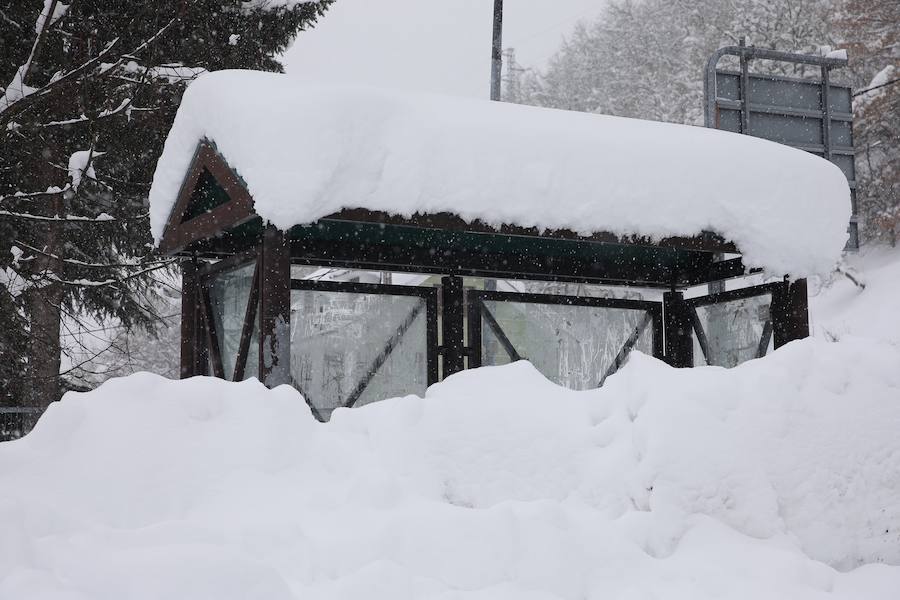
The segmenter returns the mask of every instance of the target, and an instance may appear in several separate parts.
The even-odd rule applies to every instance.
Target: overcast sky
[[[288,73],[315,81],[360,83],[399,88],[424,90],[457,95],[487,97],[489,93],[491,32],[493,0],[337,0],[316,28],[302,34],[284,58]],[[504,47],[515,47],[518,62],[524,66],[542,66],[579,19],[593,20],[600,11],[604,0],[504,0]]]

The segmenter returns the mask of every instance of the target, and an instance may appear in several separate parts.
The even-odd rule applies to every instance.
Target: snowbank
[[[734,369],[675,370],[639,353],[599,391],[571,392],[551,384],[525,362],[465,372],[431,388],[424,400],[411,396],[335,413],[330,424],[314,422],[298,393],[286,387],[268,391],[256,382],[230,383],[203,377],[175,383],[146,373],[111,381],[89,394],[70,394],[47,412],[31,435],[0,447],[0,598],[154,599],[158,598],[279,599],[297,598],[631,599],[896,599],[900,575],[900,350],[850,339],[834,344],[809,338]]]
[[[651,236],[691,236],[711,229],[738,244],[748,265],[800,276],[830,270],[844,246],[850,210],[848,183],[837,167],[810,154],[765,140],[702,128],[483,101],[363,88],[310,86],[284,75],[254,72],[225,71],[203,75],[188,88],[158,164],[150,194],[152,233],[159,239],[199,141],[209,139],[244,180],[254,200],[257,213],[283,230],[347,208],[364,207],[408,216],[416,212],[452,211],[465,219],[546,228],[568,228],[584,234],[600,231]]]
[[[866,287],[862,288],[840,272],[813,282],[816,288],[810,298],[810,312],[814,334],[829,339],[842,339],[847,336],[864,337],[892,344],[900,349],[900,316],[898,312],[898,300],[900,296],[900,248],[872,245],[862,249],[859,253],[851,253],[846,256],[842,268]]]

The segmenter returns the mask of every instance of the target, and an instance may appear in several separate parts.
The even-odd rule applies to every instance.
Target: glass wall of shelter
[[[758,276],[689,286],[677,289],[656,286],[470,276],[311,265],[308,260],[290,262],[278,287],[287,287],[286,326],[274,335],[288,350],[266,354],[267,337],[259,332],[266,327],[260,305],[272,282],[266,282],[260,249],[228,255],[186,258],[186,279],[193,281],[194,297],[185,296],[184,329],[183,376],[206,374],[237,381],[257,376],[271,385],[288,383],[300,391],[318,419],[327,420],[336,408],[357,407],[391,397],[424,394],[428,386],[460,370],[527,360],[552,382],[576,390],[596,388],[623,366],[631,352],[639,351],[681,367],[708,365],[731,367],[766,354],[786,340],[774,336],[778,320],[795,294],[788,281],[761,283]],[[287,361],[288,368],[275,381],[271,360]]]

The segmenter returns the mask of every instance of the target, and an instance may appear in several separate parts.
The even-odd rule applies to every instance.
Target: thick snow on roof
[[[258,214],[281,229],[310,222],[344,208],[364,208],[408,216],[416,212],[452,211],[465,219],[546,228],[568,228],[584,234],[601,231],[654,237],[690,236],[711,230],[738,244],[748,265],[763,267],[773,274],[805,275],[830,269],[844,246],[850,209],[848,184],[837,167],[811,154],[759,139],[695,127],[458,98],[366,88],[311,86],[285,75],[240,71],[223,71],[202,76],[188,88],[157,167],[150,196],[152,235],[158,241],[199,141],[209,139],[246,183]]]
[[[900,421],[898,349],[872,340],[843,339],[836,344],[809,338],[731,370],[716,368],[676,369],[638,353],[600,389],[575,393],[553,385],[525,362],[464,372],[430,388],[425,398],[407,397],[335,412],[329,424],[316,423],[299,394],[286,385],[269,391],[256,381],[233,383],[199,377],[174,382],[145,373],[110,381],[88,394],[71,393],[47,411],[33,432],[17,442],[0,443],[0,598],[171,599],[562,600],[591,598],[896,600],[900,582]]]

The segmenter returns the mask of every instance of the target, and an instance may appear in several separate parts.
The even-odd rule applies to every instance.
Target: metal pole
[[[830,70],[828,66],[821,66],[821,76],[822,80],[821,87],[821,106],[823,115],[822,128],[824,152],[824,156],[828,161],[832,160],[831,125],[831,109],[829,101],[830,75]]]
[[[493,25],[492,53],[491,70],[491,78],[490,99],[496,101],[501,100],[501,81],[502,59],[502,24],[503,0],[494,0]]]
[[[748,55],[746,51],[745,39],[742,36],[739,47],[741,48],[740,59],[740,86],[741,108],[741,134],[749,134],[750,109],[749,102],[749,74]]]

